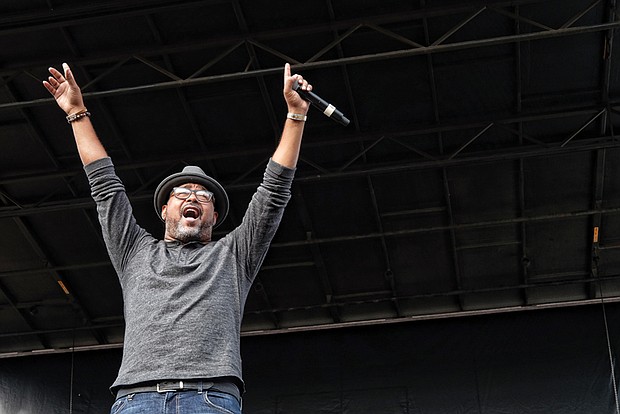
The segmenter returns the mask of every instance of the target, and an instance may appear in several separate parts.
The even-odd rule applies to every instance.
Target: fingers
[[[292,90],[296,75],[295,76],[291,76],[291,68],[289,63],[286,63],[284,69],[284,89],[285,93]]]
[[[68,64],[67,63],[63,63],[62,66],[64,70],[65,78],[70,82],[74,81],[73,77],[72,72]]]
[[[57,90],[60,85],[64,80],[62,76],[57,70],[53,68],[49,68],[50,73],[54,76],[47,77],[49,78],[43,82],[44,87],[54,96],[55,96]]]
[[[64,71],[64,75],[54,67],[47,68],[52,76],[49,77],[49,83],[53,86],[58,87],[58,85],[66,81],[73,84],[74,79],[70,68],[67,63],[63,63],[62,66]]]
[[[294,82],[298,82],[301,84],[303,80],[301,76],[297,74],[291,75],[291,67],[289,63],[286,63],[284,69],[284,79],[285,89],[289,89],[293,87]]]
[[[304,80],[302,76],[298,74],[291,75],[291,67],[289,63],[286,63],[284,69],[284,81],[285,91],[293,89],[294,82],[297,82],[303,90],[312,90],[312,86],[305,80]]]
[[[50,67],[49,71],[52,76],[49,76],[47,80],[42,82],[44,86],[54,97],[57,91],[60,86],[65,80],[62,74],[54,68]]]
[[[294,81],[298,82],[300,86],[300,89],[305,90],[311,91],[312,89],[312,85],[308,83],[308,81],[304,79],[301,75],[296,75],[298,74],[294,75],[293,74]]]
[[[59,82],[61,82],[65,80],[63,74],[53,67],[48,68],[48,69],[53,78]]]
[[[65,80],[59,81],[55,78],[51,76],[48,79],[49,84],[54,87],[56,88]]]
[[[55,96],[56,90],[56,88],[51,85],[48,81],[43,81],[43,84],[44,86],[52,96]]]
[[[70,68],[67,63],[63,63],[62,66],[64,74],[52,66],[48,68],[50,75],[46,81],[43,81],[43,84],[50,93],[55,96],[61,86],[65,82],[67,82],[70,88],[75,87],[75,81]]]
[[[306,90],[308,91],[312,90],[312,86],[301,75],[297,74],[291,75],[291,68],[287,62],[284,68],[284,96],[289,112],[305,114],[307,111],[310,103],[306,101],[299,95],[297,86],[302,90]]]
[[[74,78],[71,70],[67,64],[63,62],[62,67],[64,74],[53,67],[48,68],[50,76],[42,82],[43,85],[54,98],[61,109],[68,114],[76,113],[76,111],[85,110],[83,99],[80,89]]]

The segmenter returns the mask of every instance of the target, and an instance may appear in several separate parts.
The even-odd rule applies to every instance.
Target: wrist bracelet
[[[66,117],[68,123],[71,123],[81,118],[86,117],[90,117],[91,113],[86,109],[83,110],[74,114],[71,114],[67,116]]]
[[[297,121],[305,122],[307,120],[307,116],[305,115],[294,113],[289,112],[288,114],[287,112],[287,118],[290,119]]]

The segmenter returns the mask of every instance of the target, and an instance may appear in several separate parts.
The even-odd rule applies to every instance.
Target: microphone
[[[316,106],[319,109],[327,116],[345,126],[347,126],[350,122],[350,120],[344,116],[342,112],[336,109],[334,105],[330,104],[311,91],[303,90],[302,91],[301,86],[298,82],[294,82],[293,89],[305,100]]]

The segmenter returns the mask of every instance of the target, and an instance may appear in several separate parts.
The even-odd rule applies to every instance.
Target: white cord
[[[608,350],[612,383],[614,395],[616,409],[616,413],[620,414],[620,405],[618,397],[618,391],[615,373],[614,360],[611,344],[607,318],[602,287],[602,283],[599,283],[599,293],[600,291],[602,309]]]

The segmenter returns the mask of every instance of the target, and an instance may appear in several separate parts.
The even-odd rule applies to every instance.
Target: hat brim
[[[203,186],[214,194],[214,208],[218,216],[217,220],[213,228],[217,228],[224,221],[228,214],[229,208],[229,200],[226,192],[222,186],[214,179],[208,176],[184,172],[180,172],[171,175],[163,180],[158,186],[154,194],[154,207],[159,218],[163,221],[165,221],[162,216],[162,206],[167,204],[171,192],[173,188],[184,184],[191,183],[199,184]]]

